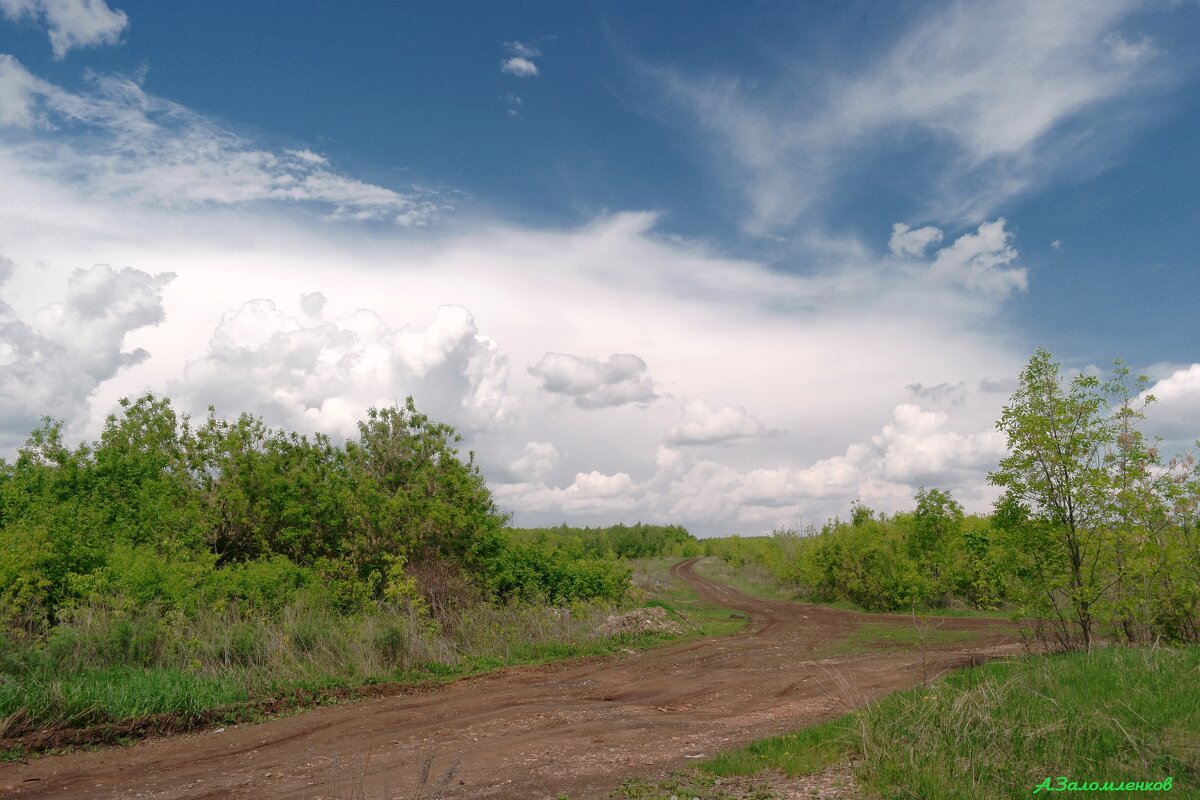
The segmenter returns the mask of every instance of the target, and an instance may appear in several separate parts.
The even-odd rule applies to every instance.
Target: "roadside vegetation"
[[[871,611],[1003,611],[1029,624],[1030,641],[1051,649],[1089,648],[1098,642],[1200,642],[1200,472],[1194,452],[1168,457],[1140,430],[1153,399],[1144,377],[1134,378],[1120,361],[1107,381],[1086,373],[1068,381],[1049,353],[1040,349],[1031,359],[996,427],[1006,436],[1009,454],[988,477],[1003,492],[991,515],[967,515],[948,491],[924,487],[916,493],[914,511],[887,515],[856,503],[848,520],[833,519],[818,529],[778,529],[773,536],[705,540],[706,550],[734,567],[766,571],[781,590],[805,600],[845,604]]]
[[[1200,646],[1177,648],[1106,648],[1009,660],[957,672],[928,686],[894,694],[853,713],[791,735],[762,740],[704,762],[700,769],[713,776],[753,775],[769,769],[791,776],[811,775],[852,757],[857,782],[867,797],[949,800],[965,797],[1028,797],[1047,777],[1056,788],[1061,775],[1068,785],[1171,782],[1176,796],[1193,796],[1200,779]],[[1144,791],[1109,791],[1104,796],[1145,796]]]
[[[169,401],[149,395],[123,404],[94,443],[68,447],[60,424],[47,419],[10,463],[0,461],[0,741],[19,742],[39,732],[49,744],[73,739],[52,734],[81,728],[104,737],[248,717],[346,696],[346,690],[383,682],[417,683],[442,680],[504,665],[599,653],[650,644],[662,635],[605,635],[598,630],[608,616],[652,597],[633,590],[627,555],[649,556],[698,548],[696,540],[680,527],[640,525],[591,530],[513,531],[495,505],[472,454],[460,455],[454,430],[429,419],[412,406],[369,411],[356,439],[341,443],[270,428],[247,414],[230,423],[211,413],[201,425],[175,413]]]

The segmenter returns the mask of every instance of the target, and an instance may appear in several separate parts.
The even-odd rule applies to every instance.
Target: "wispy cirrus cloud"
[[[35,76],[11,56],[0,54],[0,146],[8,149],[15,161],[44,174],[49,173],[91,196],[129,198],[141,204],[179,208],[208,205],[226,206],[268,202],[305,204],[320,208],[328,219],[389,222],[404,226],[425,226],[441,211],[436,196],[424,191],[403,192],[361,181],[337,172],[325,157],[306,149],[266,149],[225,130],[190,109],[146,92],[136,80],[118,75],[91,75],[89,91],[74,93]]]
[[[1131,117],[1107,119],[1104,125],[1082,127],[1071,123],[1165,80],[1166,72],[1154,69],[1157,51],[1152,39],[1122,29],[1144,6],[1131,0],[1039,2],[1028,0],[1012,3],[955,3],[935,5],[879,54],[851,71],[824,72],[797,58],[770,81],[746,80],[734,75],[688,73],[668,65],[645,70],[668,107],[682,108],[718,158],[718,169],[735,180],[749,204],[744,227],[759,235],[786,229],[813,213],[815,204],[842,190],[837,178],[898,147],[926,148],[935,165],[910,188],[927,206],[927,216],[953,221],[978,221],[993,213],[998,203],[1022,193],[1074,162],[1073,154],[1127,130]]]

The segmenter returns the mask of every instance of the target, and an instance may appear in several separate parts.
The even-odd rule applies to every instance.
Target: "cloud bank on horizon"
[[[1032,345],[1015,308],[1041,291],[1012,218],[1021,199],[1049,190],[1072,167],[1103,172],[1124,132],[1154,123],[1137,109],[1139,92],[1164,92],[1188,76],[1165,68],[1170,48],[1135,26],[1136,6],[1108,1],[1086,6],[1026,3],[946,5],[900,26],[853,70],[826,72],[798,59],[744,76],[633,59],[627,79],[656,104],[630,113],[669,132],[692,119],[680,137],[699,144],[716,183],[729,181],[745,199],[737,222],[751,243],[675,233],[671,208],[611,210],[555,225],[515,221],[460,189],[358,179],[335,148],[230,131],[215,118],[148,90],[143,75],[85,70],[78,86],[45,76],[17,56],[0,52],[0,420],[0,449],[10,455],[45,413],[64,420],[74,436],[93,437],[120,397],[148,390],[168,393],[185,411],[260,414],[271,424],[351,436],[366,409],[414,397],[421,410],[462,430],[502,504],[522,524],[659,520],[683,523],[699,533],[756,532],[845,512],[852,500],[889,511],[908,507],[918,486],[947,488],[971,510],[986,510],[995,496],[985,477],[1005,451],[994,422]],[[0,0],[4,23],[48,38],[54,63],[132,39],[138,20],[100,0]],[[844,194],[871,153],[895,150],[897,140],[924,165],[905,177],[925,199],[885,223],[834,232],[817,207]],[[1152,428],[1178,447],[1200,433],[1200,364],[1175,360],[1148,367],[1156,381]],[[506,55],[499,80],[539,77],[539,49],[497,36]],[[760,242],[784,244],[782,256],[764,256]],[[481,54],[480,75],[496,69]]]

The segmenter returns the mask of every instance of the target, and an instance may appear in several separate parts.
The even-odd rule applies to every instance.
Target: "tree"
[[[1067,603],[1086,647],[1092,646],[1095,604],[1105,591],[1102,552],[1106,545],[1109,477],[1104,455],[1116,440],[1117,428],[1110,416],[1099,377],[1081,373],[1064,386],[1061,367],[1043,347],[1038,349],[1020,374],[1019,387],[1005,407],[996,427],[1006,434],[1009,454],[989,476],[989,481],[1005,490],[1001,503],[1007,517],[1024,517],[1024,522],[1045,532],[1040,558],[1049,562],[1038,565],[1045,580],[1043,599],[1061,621],[1064,617],[1062,603]]]
[[[1012,567],[1040,592],[1043,607],[1056,615],[1065,641],[1065,618],[1072,617],[1085,646],[1091,648],[1097,622],[1114,624],[1130,641],[1147,636],[1155,618],[1155,607],[1177,607],[1181,594],[1163,560],[1178,549],[1176,542],[1187,476],[1174,461],[1164,467],[1157,450],[1138,429],[1147,406],[1154,402],[1144,375],[1131,380],[1131,370],[1118,359],[1111,379],[1102,383],[1097,375],[1079,374],[1067,384],[1048,351],[1039,348],[1021,374],[1020,383],[996,426],[1007,434],[1009,453],[989,479],[1006,491],[997,508],[996,522],[1016,537],[1016,547],[1009,547]]]
[[[960,538],[964,516],[963,509],[951,496],[949,492],[921,487],[915,495],[916,506],[907,542],[909,552],[923,574],[931,580],[933,593],[943,594],[949,591],[948,579],[950,553]]]

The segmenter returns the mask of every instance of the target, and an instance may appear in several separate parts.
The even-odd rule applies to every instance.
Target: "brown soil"
[[[756,599],[693,573],[694,559],[677,565],[672,573],[692,583],[704,598],[752,617],[742,634],[678,644],[620,656],[505,670],[413,695],[376,697],[257,724],[147,740],[133,746],[50,756],[0,766],[0,798],[217,798],[367,800],[410,798],[602,798],[630,776],[650,777],[693,764],[700,757],[829,718],[882,694],[918,684],[944,670],[1017,649],[1013,628],[1000,620],[947,618],[937,622],[943,630],[972,630],[980,634],[972,643],[930,647],[926,651],[889,649],[832,658],[817,657],[864,620],[912,626],[904,616],[859,614],[813,605]]]

